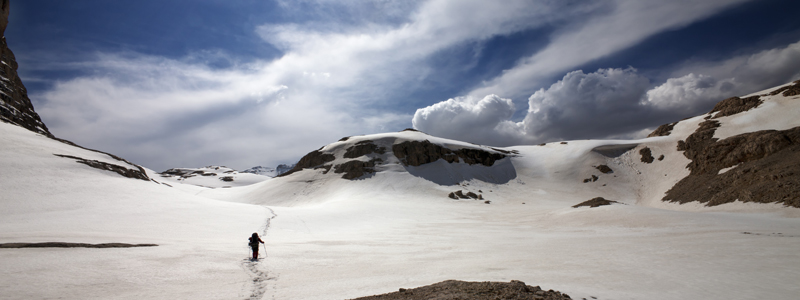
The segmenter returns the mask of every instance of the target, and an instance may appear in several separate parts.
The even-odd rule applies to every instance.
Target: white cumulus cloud
[[[608,138],[642,138],[652,127],[708,112],[715,103],[729,97],[744,95],[800,79],[800,41],[786,46],[733,57],[719,61],[690,61],[676,68],[671,74],[677,75],[656,86],[652,86],[650,80],[633,68],[621,69],[601,69],[595,72],[572,71],[548,88],[541,88],[529,97],[527,115],[520,121],[515,121],[510,113],[506,119],[499,116],[486,126],[477,130],[466,128],[467,122],[447,122],[447,120],[472,119],[473,110],[453,109],[459,101],[452,99],[418,110],[414,117],[414,125],[441,136],[475,142],[493,141],[493,145],[529,144],[569,139]],[[482,126],[477,121],[469,126]],[[440,116],[441,121],[429,120]],[[470,95],[462,99],[476,99]],[[424,118],[425,122],[417,121]]]
[[[414,128],[433,135],[450,137],[455,139],[472,141],[477,143],[494,145],[503,144],[510,138],[518,136],[515,124],[509,121],[516,109],[513,103],[510,99],[501,98],[495,95],[489,95],[479,99],[468,97],[454,98],[417,110],[412,121]]]

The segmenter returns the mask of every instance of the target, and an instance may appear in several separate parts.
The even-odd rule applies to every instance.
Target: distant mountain
[[[280,164],[275,168],[258,166],[242,171],[242,173],[248,173],[262,175],[270,177],[275,177],[285,173],[294,168],[295,164],[288,165],[286,164]]]
[[[223,166],[207,166],[200,168],[173,168],[160,173],[161,181],[176,184],[187,184],[204,187],[215,188],[231,187],[248,185],[260,182],[269,179],[269,176],[247,172],[239,172],[233,169]]]

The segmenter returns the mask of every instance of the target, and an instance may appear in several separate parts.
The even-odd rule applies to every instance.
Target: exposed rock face
[[[605,174],[612,173],[613,173],[613,170],[609,167],[606,165],[599,165],[594,168],[598,169],[601,172]]]
[[[467,192],[465,195],[462,190],[457,190],[459,191],[449,193],[448,196],[449,198],[457,200],[462,199],[468,199],[483,200],[483,199],[482,195],[474,193],[475,192]]]
[[[359,178],[367,174],[375,173],[374,167],[379,163],[383,161],[379,158],[375,158],[371,160],[366,162],[357,160],[352,160],[345,163],[334,166],[334,173],[341,174],[339,173],[344,173],[342,178],[351,180]]]
[[[620,202],[605,199],[602,197],[596,197],[594,198],[575,205],[571,207],[576,208],[583,206],[588,206],[591,208],[607,205],[611,205],[613,203],[618,203]]]
[[[468,282],[452,280],[446,281],[427,286],[411,289],[401,289],[397,292],[386,294],[353,299],[354,300],[420,300],[439,299],[443,300],[448,299],[493,300],[497,299],[510,300],[562,300],[571,299],[567,294],[563,294],[557,291],[550,290],[546,291],[537,286],[531,286],[527,285],[523,282],[514,280],[508,283],[500,282]]]
[[[335,156],[331,154],[322,153],[321,151],[315,150],[302,157],[298,163],[290,170],[284,173],[277,176],[277,177],[281,177],[289,175],[293,173],[304,169],[313,168],[317,167],[331,161],[335,160]]]
[[[418,166],[433,162],[439,159],[443,159],[449,163],[459,162],[459,158],[469,165],[480,164],[487,166],[492,166],[495,161],[505,158],[505,155],[498,153],[492,153],[487,151],[476,149],[465,149],[453,150],[425,141],[407,141],[393,145],[392,149],[395,156],[406,166]]]
[[[41,243],[10,243],[0,244],[0,248],[121,248],[144,247],[150,247],[159,246],[156,244],[138,244],[116,243],[104,243],[98,244],[78,243],[56,242],[43,242]]]
[[[756,107],[763,103],[759,96],[753,96],[745,98],[734,97],[723,100],[716,104],[715,106],[709,113],[719,112],[713,118],[718,118],[732,115],[746,111]]]
[[[60,157],[74,159],[78,162],[97,169],[114,172],[128,178],[139,179],[147,181],[150,181],[150,179],[146,174],[145,170],[140,166],[136,165],[138,168],[138,170],[129,169],[124,167],[95,160],[89,160],[78,157],[67,155],[53,154]]]
[[[710,120],[700,123],[698,129],[684,141],[682,140],[678,142],[677,151],[684,151],[684,154],[687,158],[698,157],[700,154],[709,144],[715,142],[712,139],[715,131],[720,125],[719,121]],[[688,168],[693,169],[693,165],[700,164],[700,159],[697,163],[691,162]]]
[[[800,127],[781,131],[767,130],[741,134],[721,140],[713,138],[714,132],[719,125],[717,121],[705,121],[698,129],[684,141],[679,142],[678,150],[684,151],[684,155],[692,161],[688,164],[690,175],[680,181],[671,189],[662,200],[682,203],[697,201],[712,206],[735,201],[766,203],[782,203],[787,206],[800,207],[800,151]],[[736,167],[726,172],[720,172],[730,167]]]
[[[647,163],[651,163],[654,161],[654,157],[652,156],[651,149],[647,147],[641,148],[639,152],[641,156],[641,161]]]
[[[774,95],[781,94],[786,97],[795,96],[800,95],[800,80],[793,82],[794,84],[780,88],[770,93],[769,95]]]
[[[674,127],[678,122],[674,122],[676,123],[671,123],[662,125],[660,126],[654,131],[647,136],[648,137],[664,136],[668,136],[670,134]]]
[[[9,5],[9,0],[0,0],[0,8],[2,8],[2,13],[0,13],[0,33],[3,37],[0,40],[0,70],[0,119],[1,121],[17,125],[37,133],[52,137],[52,135],[35,111],[31,102],[27,95],[27,91],[17,73],[18,64],[13,53],[7,46],[6,40],[4,36],[4,31],[8,23]]]
[[[598,180],[600,178],[594,175],[591,175],[591,178],[584,179],[583,182],[583,183],[594,182]]]
[[[137,169],[130,169],[120,166],[72,156],[62,155],[57,156],[74,159],[78,162],[94,168],[115,172],[125,177],[146,180],[150,180],[143,168],[117,156],[104,152],[83,147],[66,140],[58,138],[52,135],[35,110],[27,94],[27,90],[23,84],[17,73],[18,65],[12,51],[8,48],[4,34],[7,25],[10,8],[9,0],[0,0],[0,36],[1,34],[0,44],[0,120],[4,122],[19,126],[72,146],[107,155],[112,158],[137,167]]]
[[[373,141],[369,140],[364,140],[366,141],[361,141],[357,143],[353,146],[348,148],[345,153],[343,157],[346,158],[355,158],[372,153],[383,154],[386,152],[386,148],[375,145]]]

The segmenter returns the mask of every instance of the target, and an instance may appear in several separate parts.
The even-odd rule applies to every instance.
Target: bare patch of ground
[[[664,136],[668,136],[670,134],[674,127],[678,122],[673,123],[665,124],[664,124],[660,126],[654,131],[647,136],[648,137]]]
[[[583,183],[594,182],[598,180],[600,178],[595,175],[591,175],[591,177],[583,180]]]
[[[783,94],[783,96],[788,97],[793,96],[800,95],[800,80],[796,80],[798,81],[793,82],[794,84],[780,88],[768,94],[771,95]]]
[[[345,158],[356,158],[365,155],[373,153],[384,154],[387,148],[383,147],[379,147],[375,145],[373,141],[369,140],[364,140],[366,141],[361,141],[350,147],[346,149],[346,153],[342,156]]]
[[[457,200],[462,199],[467,199],[484,200],[482,194],[476,194],[473,192],[467,192],[465,195],[461,190],[457,190],[459,191],[449,193],[448,196],[449,198]]]
[[[343,173],[342,178],[351,180],[359,178],[367,174],[375,173],[374,167],[382,161],[380,158],[375,158],[371,160],[366,162],[356,160],[352,160],[342,164],[334,166],[334,173],[340,174]]]
[[[751,109],[759,106],[764,101],[760,99],[760,96],[753,96],[745,98],[733,97],[718,102],[715,106],[709,113],[719,112],[714,116],[715,119],[740,113]]]
[[[411,289],[401,289],[397,292],[380,295],[358,298],[352,300],[455,300],[459,299],[468,300],[493,300],[497,299],[510,300],[560,300],[571,299],[568,295],[552,290],[545,291],[538,286],[531,286],[527,285],[523,282],[514,280],[508,283],[500,282],[470,282],[451,280],[446,281],[427,286]]]
[[[159,246],[156,244],[137,244],[115,243],[104,243],[98,244],[78,243],[56,242],[43,242],[41,243],[6,243],[0,244],[0,248],[120,248],[143,247],[150,247]]]
[[[606,165],[599,165],[594,168],[598,169],[601,172],[605,174],[612,173],[613,173],[613,170],[609,167]]]
[[[619,202],[611,200],[604,199],[603,197],[595,197],[595,198],[582,202],[576,205],[572,206],[574,208],[582,207],[583,206],[587,206],[591,208],[607,205],[611,205],[613,203],[619,203]]]
[[[654,161],[654,157],[652,156],[651,149],[647,147],[641,148],[639,152],[641,156],[641,161],[647,163],[651,163]]]

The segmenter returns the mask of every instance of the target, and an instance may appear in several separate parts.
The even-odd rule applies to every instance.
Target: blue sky
[[[242,169],[252,166],[294,162],[305,153],[345,136],[392,131],[413,127],[437,136],[499,146],[527,144],[573,139],[637,138],[663,123],[706,112],[720,99],[745,94],[800,78],[800,19],[793,14],[800,9],[798,1],[770,0],[647,1],[643,0],[557,1],[481,1],[459,0],[401,1],[382,0],[360,1],[305,0],[294,1],[220,0],[164,1],[67,1],[13,0],[6,37],[20,64],[20,73],[35,107],[55,135],[92,148],[108,151],[157,170],[217,164]]]

